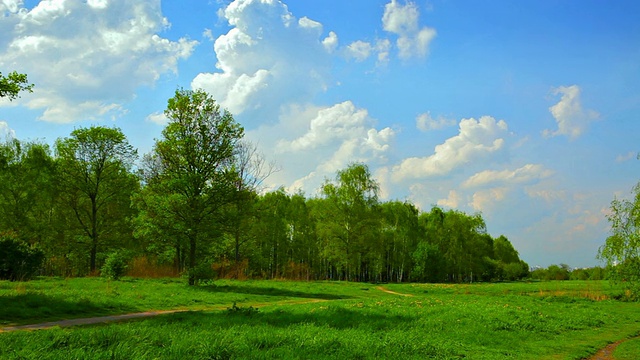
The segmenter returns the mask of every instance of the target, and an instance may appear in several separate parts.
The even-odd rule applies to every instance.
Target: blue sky
[[[354,161],[366,162],[380,184],[382,199],[409,199],[427,212],[432,205],[482,213],[491,235],[506,234],[528,264],[545,266],[562,262],[576,267],[598,265],[595,255],[608,234],[607,209],[614,196],[628,197],[632,186],[640,179],[637,138],[640,108],[640,3],[633,1],[497,1],[309,0],[161,1],[134,2],[121,0],[37,1],[0,0],[0,72],[23,71],[36,86],[35,91],[14,102],[0,101],[0,135],[51,142],[78,127],[97,124],[120,127],[142,154],[149,151],[165,124],[162,112],[176,88],[203,88],[212,94],[245,127],[248,138],[282,169],[267,180],[267,185],[314,195],[323,180]]]

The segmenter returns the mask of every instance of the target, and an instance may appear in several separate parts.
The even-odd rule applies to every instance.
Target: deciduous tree
[[[232,200],[234,189],[234,181],[238,176],[233,170],[233,163],[236,145],[243,135],[243,129],[234,119],[231,113],[222,110],[212,97],[202,90],[178,90],[173,98],[169,99],[165,114],[170,121],[162,133],[162,138],[156,141],[152,153],[148,156],[145,179],[150,194],[171,199],[163,217],[149,217],[149,221],[162,222],[170,220],[171,224],[156,224],[160,227],[170,227],[179,232],[187,249],[189,274],[189,285],[196,285],[195,271],[213,240],[220,237],[219,221],[221,208]]]
[[[331,244],[332,255],[343,270],[346,280],[368,280],[370,262],[369,253],[374,241],[378,238],[379,224],[377,213],[375,209],[378,205],[378,194],[379,186],[372,177],[367,166],[361,163],[355,163],[342,170],[338,171],[335,182],[326,182],[322,188],[322,193],[326,200],[323,205],[320,219],[321,233]]]
[[[56,142],[56,151],[63,194],[62,201],[71,211],[81,234],[77,242],[88,246],[90,272],[97,270],[97,255],[107,244],[121,241],[130,237],[131,229],[127,220],[131,215],[131,196],[138,186],[138,179],[131,172],[131,168],[137,156],[137,152],[129,143],[119,128],[95,127],[75,129],[68,138],[60,139]]]
[[[610,271],[610,276],[617,280],[624,280],[625,285],[630,292],[632,298],[640,299],[640,182],[633,189],[633,200],[615,198],[611,203],[610,212],[607,217],[611,225],[611,234],[606,240],[605,244],[599,248],[598,257],[606,261],[613,271]]]

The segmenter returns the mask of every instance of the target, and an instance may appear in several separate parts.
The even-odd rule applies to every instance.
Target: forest
[[[119,128],[96,126],[76,128],[68,137],[57,139],[52,147],[43,141],[23,141],[10,137],[0,144],[0,279],[23,280],[35,275],[84,276],[108,272],[117,277],[125,273],[150,276],[183,275],[191,285],[214,278],[317,279],[381,282],[466,282],[512,280],[528,276],[529,268],[505,236],[491,237],[481,215],[434,207],[424,212],[408,201],[380,201],[378,185],[364,163],[353,163],[336,173],[335,178],[326,180],[314,197],[308,197],[303,192],[289,193],[282,188],[266,191],[263,181],[277,169],[258,152],[256,146],[244,140],[244,129],[204,91],[177,90],[164,112],[169,121],[150,153],[140,156]]]

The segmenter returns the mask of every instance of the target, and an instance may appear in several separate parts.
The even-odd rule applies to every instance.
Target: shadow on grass
[[[334,329],[347,329],[360,328],[372,331],[394,329],[416,319],[409,316],[394,314],[371,313],[360,309],[351,309],[340,306],[322,305],[306,313],[282,308],[271,311],[257,310],[232,312],[228,310],[220,312],[211,312],[201,313],[189,312],[172,314],[168,316],[148,319],[144,322],[151,322],[152,327],[170,324],[186,324],[194,328],[201,327],[205,328],[218,327],[225,329],[234,326],[248,325],[253,326],[265,326],[283,328],[299,325],[313,325],[319,327],[326,327]]]
[[[204,291],[216,293],[234,293],[280,297],[293,298],[317,299],[330,300],[353,299],[353,297],[345,295],[341,295],[322,293],[313,293],[268,287],[257,287],[245,285],[211,285],[209,286],[201,286],[196,288]]]
[[[133,311],[134,308],[121,304],[97,304],[86,298],[81,298],[76,301],[71,301],[38,293],[27,293],[16,295],[6,295],[0,296],[0,326],[31,323],[44,321],[105,315]]]

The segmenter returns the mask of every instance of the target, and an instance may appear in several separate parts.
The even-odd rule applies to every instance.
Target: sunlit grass
[[[175,281],[141,280],[108,284],[100,279],[74,279],[70,280],[39,280],[18,291],[15,284],[0,283],[0,295],[20,292],[27,297],[33,291],[50,294],[73,304],[73,296],[66,297],[65,292],[95,291],[100,293],[87,301],[101,311],[116,299],[137,309],[152,305],[174,306],[201,309],[216,305],[219,310],[180,313],[131,322],[30,332],[0,333],[0,359],[35,358],[103,358],[126,359],[167,358],[229,359],[234,358],[367,359],[386,358],[409,359],[509,359],[581,359],[610,343],[640,331],[640,305],[611,300],[611,294],[619,290],[603,282],[556,282],[456,285],[424,284],[385,284],[385,288],[410,296],[388,294],[376,289],[378,285],[346,282],[220,281],[214,286],[192,288]],[[270,305],[243,312],[253,304]],[[236,311],[227,311],[234,301],[238,301]],[[314,303],[300,303],[308,300],[323,301]],[[120,293],[113,298],[112,291]]]
[[[616,349],[613,354],[615,360],[637,360],[640,353],[640,338],[636,337],[627,341],[622,342]]]

